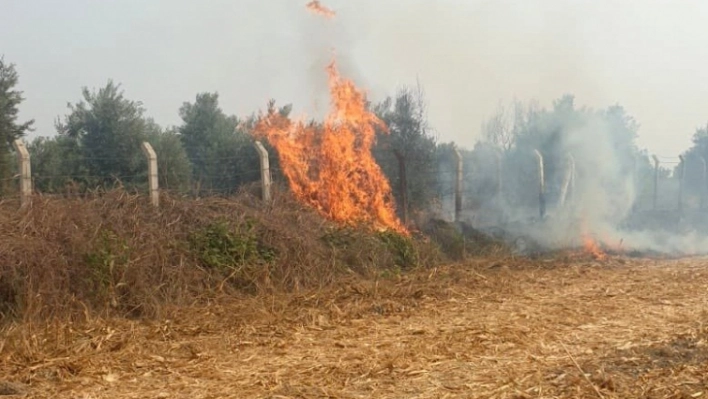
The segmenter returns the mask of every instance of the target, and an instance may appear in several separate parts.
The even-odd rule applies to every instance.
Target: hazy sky
[[[66,112],[66,103],[79,101],[81,87],[98,88],[111,79],[122,84],[127,97],[143,102],[150,115],[163,125],[179,124],[178,108],[184,101],[192,101],[198,92],[219,91],[222,108],[229,114],[247,115],[265,106],[270,97],[313,115],[327,107],[325,66],[334,47],[344,72],[369,92],[373,101],[419,79],[427,95],[430,122],[441,137],[470,147],[479,136],[481,122],[495,110],[499,102],[538,100],[543,106],[565,93],[575,93],[577,104],[598,107],[619,103],[641,123],[639,144],[662,156],[675,156],[688,147],[695,128],[708,123],[708,0],[686,0],[679,2],[651,0],[517,0],[322,0],[339,14],[331,22],[307,13],[304,6],[307,0],[0,0],[0,52],[7,62],[16,63],[27,101],[22,105],[22,117],[37,119],[35,135],[54,135],[53,120]]]

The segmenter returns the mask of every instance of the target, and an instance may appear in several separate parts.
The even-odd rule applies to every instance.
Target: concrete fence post
[[[680,162],[679,165],[679,178],[678,201],[678,211],[681,212],[683,211],[683,194],[685,183],[685,178],[686,166],[685,159],[683,155],[679,155]]]
[[[456,161],[456,169],[455,192],[455,202],[454,211],[455,209],[454,218],[455,222],[460,222],[461,220],[462,205],[463,175],[463,158],[461,154],[457,148],[454,148],[453,150]]]
[[[269,155],[267,151],[260,141],[255,141],[254,145],[259,155],[260,165],[261,178],[262,192],[262,200],[266,202],[271,202],[271,185],[272,185],[270,169],[269,164]]]
[[[18,164],[20,184],[20,191],[21,207],[30,206],[32,195],[32,183],[31,168],[30,155],[24,143],[21,139],[15,139],[13,144],[18,156]]]
[[[496,169],[497,179],[496,192],[498,200],[500,200],[502,196],[503,184],[503,161],[502,154],[499,150],[496,154]]]
[[[156,207],[159,206],[159,188],[158,171],[157,158],[156,154],[151,145],[147,142],[142,142],[142,150],[147,159],[148,163],[148,178],[150,198],[152,205]]]
[[[571,154],[571,178],[569,188],[568,196],[568,200],[566,201],[571,201],[575,198],[576,194],[576,176],[577,178],[576,171],[576,166],[574,158]]]
[[[654,173],[653,196],[653,209],[657,211],[658,192],[659,172],[660,162],[657,156],[653,155],[652,157],[654,161]]]
[[[534,150],[537,160],[538,173],[539,195],[539,213],[542,220],[545,216],[546,212],[545,183],[544,168],[544,162],[542,154],[538,150]]]
[[[701,186],[700,195],[700,209],[703,210],[706,204],[706,197],[708,193],[708,176],[707,163],[705,157],[701,156],[700,155],[699,160],[701,164],[701,183],[700,188]]]
[[[561,187],[561,189],[558,206],[560,208],[564,207],[568,200],[569,194],[572,190],[573,181],[574,175],[574,159],[570,153],[566,157],[566,169],[563,181]]]

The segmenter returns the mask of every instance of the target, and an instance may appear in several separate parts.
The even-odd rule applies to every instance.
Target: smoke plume
[[[649,159],[635,144],[638,125],[620,106],[612,106],[600,111],[575,106],[573,97],[565,96],[555,102],[551,110],[528,110],[526,115],[517,113],[507,120],[507,126],[487,124],[486,138],[488,143],[479,145],[467,158],[479,166],[465,179],[471,188],[467,193],[473,198],[482,198],[481,205],[465,214],[468,220],[482,229],[502,231],[513,240],[524,238],[542,248],[553,249],[575,247],[594,242],[609,250],[628,252],[649,252],[676,255],[693,255],[705,253],[708,248],[704,214],[698,205],[705,190],[692,190],[684,184],[683,195],[679,196],[679,172],[659,179],[656,206],[653,199],[654,187],[654,171]],[[514,135],[514,145],[504,150],[493,144],[494,138],[510,132]],[[539,169],[536,151],[543,156],[544,178],[544,192],[540,190]],[[501,192],[497,184],[485,185],[484,181],[494,181],[499,173],[495,159],[502,159]]]

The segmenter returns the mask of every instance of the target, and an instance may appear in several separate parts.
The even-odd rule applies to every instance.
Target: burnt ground
[[[163,310],[160,320],[97,319],[76,324],[18,325],[5,328],[0,349],[0,395],[45,398],[537,398],[693,398],[708,396],[708,263],[706,259],[658,260],[612,258],[603,262],[575,258],[557,259],[487,259],[401,275],[384,274],[376,281],[347,280],[332,288],[318,291],[227,299],[207,306]]]

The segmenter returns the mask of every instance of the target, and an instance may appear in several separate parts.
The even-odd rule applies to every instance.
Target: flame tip
[[[336,12],[322,5],[319,0],[312,0],[306,4],[306,7],[312,12],[328,19],[335,18]]]

